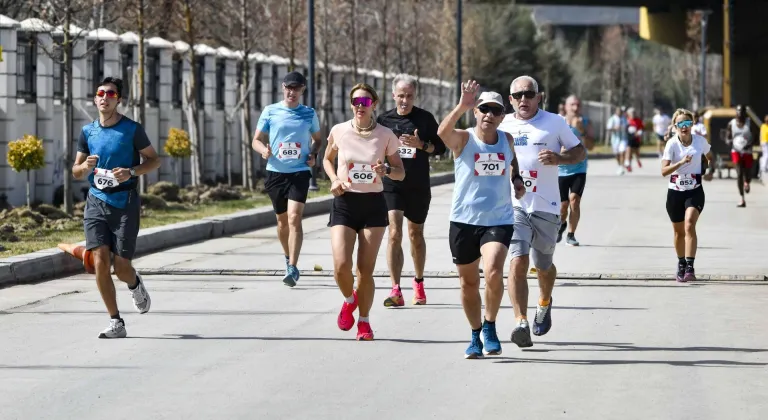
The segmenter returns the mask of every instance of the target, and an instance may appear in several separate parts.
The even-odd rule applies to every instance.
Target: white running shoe
[[[117,319],[110,319],[110,326],[104,330],[99,334],[99,338],[111,339],[112,338],[124,338],[128,335],[123,320]]]
[[[141,275],[137,271],[136,275],[138,282],[137,286],[134,290],[129,289],[131,293],[135,309],[140,313],[147,313],[150,309],[151,303],[151,299],[144,285]]]

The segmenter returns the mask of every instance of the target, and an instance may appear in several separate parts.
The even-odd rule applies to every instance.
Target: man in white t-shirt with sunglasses
[[[510,261],[509,295],[514,308],[517,327],[512,331],[511,341],[521,347],[533,346],[527,316],[528,290],[527,277],[530,253],[537,271],[540,293],[533,329],[534,335],[540,336],[546,334],[551,327],[552,291],[555,282],[556,274],[553,258],[560,221],[560,197],[558,177],[558,164],[575,164],[585,159],[587,151],[563,118],[538,108],[541,98],[536,80],[529,76],[520,76],[511,83],[509,100],[515,111],[505,117],[498,129],[512,134],[521,174],[527,193],[519,200],[513,198],[514,214],[514,233],[509,247]]]

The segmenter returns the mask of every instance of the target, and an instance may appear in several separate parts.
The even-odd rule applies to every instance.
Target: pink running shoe
[[[393,286],[391,290],[390,295],[385,299],[384,304],[385,307],[400,307],[404,306],[404,299],[401,290],[399,286]]]
[[[358,328],[357,337],[357,341],[370,341],[374,339],[374,335],[370,325],[370,323],[361,321],[357,323]]]
[[[345,301],[342,306],[339,314],[337,320],[337,324],[340,329],[344,331],[350,330],[353,326],[355,322],[354,313],[358,306],[358,300],[356,290],[353,293],[354,302],[350,304]]]
[[[426,305],[426,296],[424,288],[424,284],[423,281],[419,283],[414,279],[413,284],[414,295],[412,301],[413,305]]]

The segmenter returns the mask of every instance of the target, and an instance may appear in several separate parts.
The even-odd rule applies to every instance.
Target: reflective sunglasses
[[[109,98],[117,98],[118,95],[116,91],[112,90],[105,90],[101,89],[103,90],[98,90],[96,94],[97,97],[102,97],[106,95]]]
[[[514,99],[519,100],[524,96],[528,99],[533,99],[536,95],[538,93],[530,90],[526,90],[528,91],[523,91],[511,93],[511,95]]]
[[[369,97],[354,97],[351,102],[352,106],[356,107],[360,106],[367,107],[365,108],[372,106],[373,102],[373,99]]]
[[[483,104],[478,107],[478,109],[481,113],[486,114],[492,113],[495,116],[501,116],[504,111],[504,109],[500,107]]]
[[[677,127],[680,128],[688,128],[692,127],[693,123],[693,121],[689,120],[685,120],[677,123],[676,124]]]

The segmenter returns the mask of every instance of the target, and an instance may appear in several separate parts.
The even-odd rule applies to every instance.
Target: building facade
[[[6,162],[7,143],[31,133],[42,139],[46,151],[45,168],[32,172],[31,187],[33,200],[48,203],[60,202],[64,171],[63,112],[64,74],[63,65],[51,58],[63,38],[63,31],[35,18],[18,22],[0,14],[0,44],[2,48],[0,67],[0,194],[13,206],[25,204],[26,174],[14,172]],[[199,44],[194,46],[199,79],[197,96],[204,179],[216,181],[226,180],[229,166],[237,178],[242,178],[242,146],[252,153],[254,174],[259,176],[265,168],[261,157],[250,149],[251,133],[242,133],[239,114],[234,111],[239,99],[241,52]],[[95,88],[105,76],[121,77],[125,84],[120,112],[133,119],[137,100],[138,36],[131,32],[118,35],[106,29],[86,30],[71,26],[69,31],[76,40],[73,46],[72,97],[73,109],[72,158],[76,152],[76,142],[82,126],[98,118],[98,113],[93,102]],[[190,46],[182,41],[170,41],[155,37],[145,39],[144,90],[146,102],[144,127],[153,145],[164,159],[161,168],[147,176],[147,185],[160,181],[178,182],[178,162],[166,156],[163,147],[170,128],[188,129],[185,88],[191,69],[187,53]],[[319,62],[316,66],[316,94],[317,110],[325,133],[333,125],[353,117],[347,100],[349,89],[358,82],[370,83],[392,105],[390,83],[395,74],[384,75],[378,70],[358,69],[356,78],[352,68],[329,65],[331,84],[327,87],[325,69]],[[261,110],[267,105],[282,100],[281,82],[289,67],[289,59],[254,52],[248,58],[252,80],[249,84],[251,128],[254,132]],[[421,78],[418,105],[430,111],[439,119],[455,100],[455,85],[444,81]],[[186,158],[181,164],[183,183],[190,183],[190,161]],[[72,188],[79,200],[83,198],[81,192],[87,183],[74,180]],[[306,63],[297,61],[296,69],[307,74]],[[225,124],[229,124],[230,136],[226,136]],[[304,95],[304,103],[308,104],[308,94]]]

